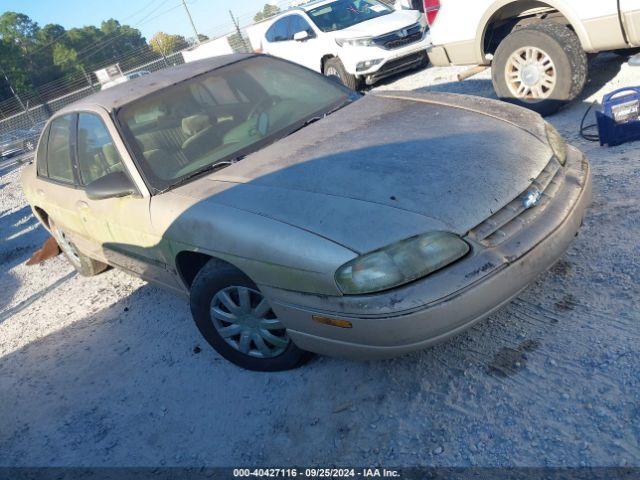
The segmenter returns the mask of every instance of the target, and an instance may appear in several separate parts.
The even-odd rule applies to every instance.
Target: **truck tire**
[[[328,77],[338,80],[344,85],[352,90],[357,91],[361,88],[362,84],[361,80],[357,77],[348,73],[339,58],[334,57],[327,60],[324,65],[323,70],[323,74]]]
[[[515,30],[502,41],[495,52],[492,68],[492,77],[494,88],[498,97],[504,100],[533,110],[543,115],[549,115],[555,112],[568,102],[574,100],[582,91],[587,81],[588,71],[587,57],[576,34],[565,25],[543,22]]]

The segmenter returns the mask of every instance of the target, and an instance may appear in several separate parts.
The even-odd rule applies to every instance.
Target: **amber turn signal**
[[[340,320],[322,316],[314,315],[311,318],[315,321],[322,324],[342,328],[352,328],[352,323],[348,321],[344,320]]]

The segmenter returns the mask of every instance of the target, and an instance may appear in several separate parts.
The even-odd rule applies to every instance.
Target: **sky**
[[[148,40],[155,32],[162,31],[172,34],[178,34],[188,37],[195,37],[181,0],[0,0],[0,14],[6,11],[14,11],[26,14],[41,26],[51,23],[59,24],[68,29],[88,25],[99,26],[102,21],[111,18],[139,29]],[[199,33],[211,36],[227,33],[233,28],[228,10],[232,10],[235,16],[240,18],[241,25],[248,24],[256,12],[262,9],[265,3],[277,3],[272,0],[187,0],[187,4]]]

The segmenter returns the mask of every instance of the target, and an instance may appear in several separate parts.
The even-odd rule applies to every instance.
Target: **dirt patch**
[[[574,310],[578,302],[575,297],[571,294],[567,294],[559,301],[554,304],[554,306],[557,311],[564,312]]]
[[[502,348],[494,357],[488,366],[487,371],[490,375],[503,378],[515,375],[525,368],[528,360],[528,354],[533,352],[539,348],[540,344],[537,340],[525,340],[515,349],[507,347]]]

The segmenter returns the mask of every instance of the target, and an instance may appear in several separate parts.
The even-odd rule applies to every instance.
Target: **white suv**
[[[417,11],[397,10],[376,0],[319,0],[287,11],[271,19],[262,26],[264,33],[261,37],[260,51],[289,60],[330,76],[336,76],[347,86],[357,91],[364,81],[369,85],[383,78],[405,70],[426,65],[427,61],[426,49],[429,44],[428,28],[424,16]]]

